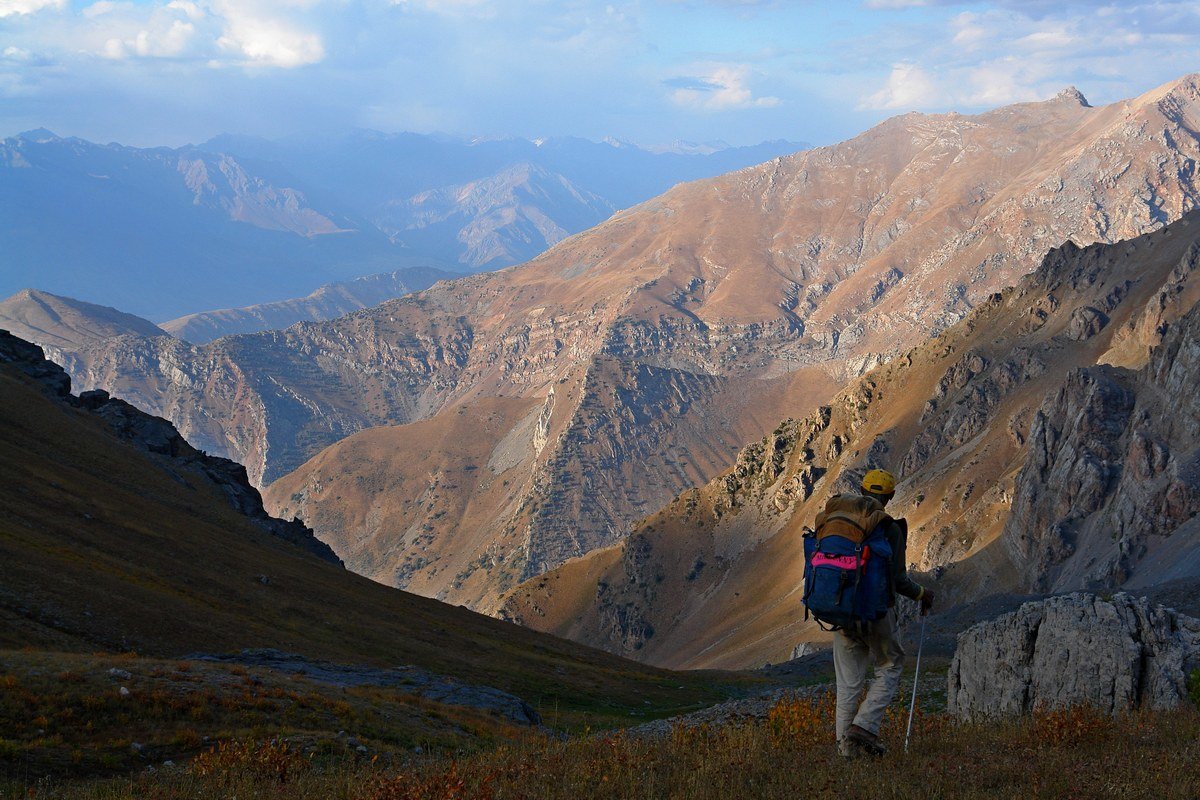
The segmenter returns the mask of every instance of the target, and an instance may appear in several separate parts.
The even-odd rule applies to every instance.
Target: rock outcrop
[[[1016,496],[1004,539],[1032,590],[1061,591],[1073,588],[1112,589],[1129,580],[1142,560],[1200,512],[1200,409],[1194,388],[1200,384],[1200,304],[1176,321],[1159,323],[1164,335],[1145,366],[1137,371],[1104,365],[1075,370],[1036,413],[1031,426],[1027,459],[1016,482]],[[1196,263],[1200,247],[1191,248],[1184,262]]]
[[[1041,709],[1089,706],[1108,714],[1139,708],[1170,709],[1188,701],[1187,682],[1192,669],[1200,668],[1200,621],[1120,592],[1108,601],[1092,594],[1076,593],[1024,604],[1016,611],[977,625],[961,634],[948,677],[948,711],[961,717],[974,718],[1018,715]]]
[[[41,383],[50,394],[73,406],[91,412],[104,421],[119,438],[149,453],[162,457],[161,466],[178,477],[180,471],[201,476],[219,488],[231,506],[269,534],[285,540],[326,561],[342,565],[342,561],[299,520],[287,521],[270,516],[264,509],[261,494],[250,484],[244,467],[228,459],[208,455],[191,446],[168,421],[145,413],[122,400],[110,397],[107,392],[95,390],[71,396],[71,379],[61,367],[45,359],[42,349],[0,329],[0,363],[9,364]]]

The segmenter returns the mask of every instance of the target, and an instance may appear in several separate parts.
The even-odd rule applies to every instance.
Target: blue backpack
[[[824,512],[818,516],[816,530],[808,532],[804,537],[805,587],[803,598],[806,620],[811,613],[823,629],[863,632],[870,623],[885,616],[892,602],[891,579],[892,550],[885,531],[892,520],[874,499],[859,495],[839,495],[830,499]]]

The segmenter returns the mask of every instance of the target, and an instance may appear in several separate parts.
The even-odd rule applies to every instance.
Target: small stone
[[[127,680],[133,676],[129,671],[117,668],[112,668],[108,670],[108,676],[121,680]]]
[[[129,697],[131,693],[129,689],[122,685],[119,689],[119,695],[122,697]]]
[[[368,748],[361,744],[355,748],[356,752],[361,755],[364,755],[368,753]]]
[[[163,768],[164,767],[171,767],[175,766],[175,762],[172,760],[167,760],[162,763]]]
[[[423,749],[420,745],[413,747],[412,752],[415,754],[421,754],[423,753]]]
[[[137,742],[132,742],[130,745],[130,749],[132,752],[140,754],[144,748],[144,744]]]

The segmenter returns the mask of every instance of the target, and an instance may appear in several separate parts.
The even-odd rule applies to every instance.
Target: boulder
[[[1191,671],[1200,667],[1200,621],[1122,592],[1107,600],[1089,593],[1074,593],[1026,603],[1013,612],[979,624],[960,634],[948,677],[948,711],[963,718],[984,718],[1026,714],[1038,708],[1050,709],[1086,705],[1111,714],[1138,708],[1169,709],[1187,702],[1187,678]]]

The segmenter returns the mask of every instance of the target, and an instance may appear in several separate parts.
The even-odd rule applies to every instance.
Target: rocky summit
[[[173,421],[192,442],[245,463],[275,512],[307,518],[352,568],[382,581],[478,608],[494,608],[501,592],[576,557],[623,540],[638,520],[731,466],[741,445],[831,399],[846,380],[944,330],[1038,265],[1047,250],[1065,243],[1113,242],[1162,228],[1194,206],[1200,80],[1192,75],[1131,100],[1092,108],[1076,93],[976,115],[903,115],[842,144],[818,148],[712,179],[683,185],[620,214],[519,267],[456,281],[337,320],[192,346],[165,337],[119,336],[61,354],[80,386],[107,389]],[[1063,341],[1104,342],[1103,296],[1073,319]],[[987,362],[1004,392],[1041,368],[1036,349],[1021,363]],[[969,358],[942,390],[949,396],[975,373]],[[942,534],[938,547],[970,551],[972,537]],[[1049,296],[1029,314],[1031,326],[1055,311]],[[364,455],[402,444],[384,468]],[[452,454],[442,444],[467,436]],[[938,413],[956,413],[937,397]]]
[[[1019,610],[976,626],[961,634],[948,676],[948,711],[966,718],[1005,716],[1084,705],[1109,714],[1140,708],[1171,709],[1189,702],[1187,680],[1193,669],[1200,668],[1200,620],[1122,593],[1106,600],[1091,594],[1077,593],[1024,604]]]

